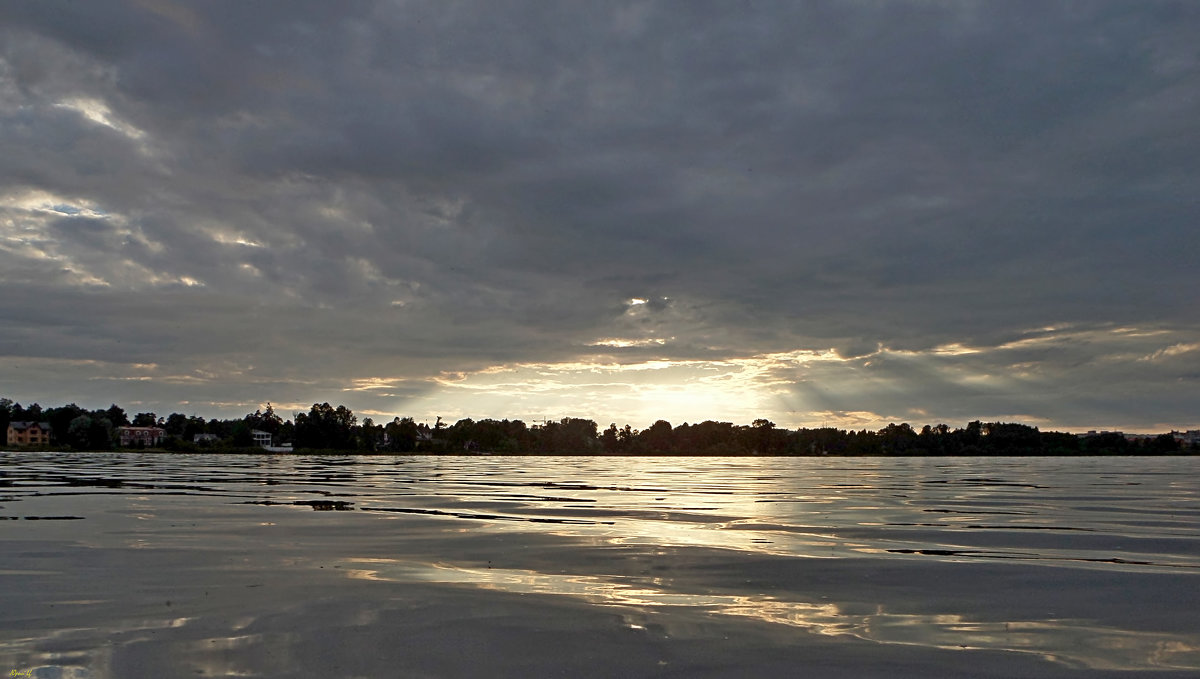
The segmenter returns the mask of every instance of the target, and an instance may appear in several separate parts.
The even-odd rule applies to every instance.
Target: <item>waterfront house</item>
[[[36,446],[49,445],[51,440],[51,425],[47,422],[36,422],[18,421],[9,423],[7,430],[7,446]]]
[[[158,427],[142,427],[124,426],[117,429],[119,444],[123,447],[150,447],[160,444],[166,437],[166,430]]]
[[[256,429],[255,429],[251,431],[251,432],[255,445],[266,448],[272,446],[272,433]]]

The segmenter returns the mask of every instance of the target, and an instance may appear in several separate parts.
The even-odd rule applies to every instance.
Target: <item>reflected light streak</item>
[[[810,633],[827,636],[847,635],[871,642],[953,650],[997,650],[1032,654],[1057,663],[1094,670],[1200,670],[1200,646],[1194,638],[1178,634],[1135,632],[1091,625],[1085,621],[1062,619],[1039,621],[975,621],[956,614],[912,614],[888,612],[881,604],[872,613],[851,613],[835,602],[786,601],[769,596],[677,592],[650,586],[662,583],[661,579],[608,578],[574,574],[552,574],[523,569],[471,568],[442,563],[427,564],[382,558],[357,558],[344,561],[347,578],[386,582],[421,582],[469,586],[506,593],[567,596],[602,606],[629,606],[647,609],[689,607],[710,615],[740,617],[798,628]]]

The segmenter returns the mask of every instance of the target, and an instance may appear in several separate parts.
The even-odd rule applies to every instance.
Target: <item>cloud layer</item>
[[[138,404],[161,412],[239,415],[267,400],[297,406],[327,400],[383,415],[584,416],[635,424],[657,412],[676,420],[768,418],[785,425],[1018,418],[1052,427],[1168,428],[1200,425],[1200,48],[1200,9],[1188,2],[1042,2],[588,3],[582,7],[513,2],[182,3],[148,1],[8,3],[0,14],[0,393],[24,401]]]

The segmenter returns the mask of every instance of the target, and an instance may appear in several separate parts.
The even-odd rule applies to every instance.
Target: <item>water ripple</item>
[[[100,611],[93,602],[106,600],[102,587],[122,587],[147,554],[189,568],[137,573],[160,578],[163,592],[202,583],[213,588],[244,575],[243,590],[281,588],[269,602],[303,596],[300,584],[287,588],[262,574],[292,574],[299,584],[333,569],[358,582],[412,582],[571,598],[589,605],[622,607],[669,621],[681,607],[725,621],[749,619],[820,635],[844,635],[879,644],[1005,650],[1088,668],[1200,670],[1200,635],[1194,624],[1200,568],[1200,482],[1192,458],[957,459],[433,458],[0,453],[1,524],[9,551],[0,557],[0,572],[15,585],[9,624],[47,624],[45,632],[1,639],[6,650],[46,659],[50,628],[72,629],[84,657],[105,645],[102,621],[116,629],[135,616],[144,630],[169,627],[146,602]],[[75,592],[51,612],[37,592]],[[229,648],[270,642],[231,630]],[[184,626],[212,622],[200,614],[170,618]],[[94,592],[86,579],[62,580],[80,568],[96,581]]]

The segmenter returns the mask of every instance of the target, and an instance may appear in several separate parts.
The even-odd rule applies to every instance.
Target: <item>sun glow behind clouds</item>
[[[1026,330],[990,343],[947,342],[921,349],[879,347],[869,354],[846,357],[831,349],[807,349],[719,359],[671,359],[659,356],[637,360],[625,352],[673,346],[674,340],[602,338],[588,344],[594,351],[567,362],[502,364],[475,371],[444,373],[433,378],[434,389],[397,406],[403,412],[425,418],[517,418],[529,421],[575,417],[594,419],[602,428],[610,422],[643,428],[662,418],[676,425],[710,419],[745,424],[764,417],[786,428],[831,426],[846,429],[878,429],[892,423],[964,425],[968,420],[1017,421],[1056,430],[1083,431],[1107,426],[1135,431],[1123,422],[1093,422],[1084,410],[1070,406],[1069,394],[1105,388],[1055,363],[1056,358],[1074,356],[1082,345],[1091,348],[1090,360],[1141,374],[1154,370],[1175,375],[1200,348],[1192,334],[1153,329],[1061,327]],[[948,394],[955,402],[954,408],[929,408]],[[1187,423],[1164,423],[1159,429],[1179,428]]]
[[[530,363],[496,366],[469,373],[446,374],[437,379],[439,390],[408,407],[424,413],[470,417],[515,417],[532,420],[573,416],[593,418],[603,426],[609,422],[628,423],[640,428],[663,418],[675,424],[709,419],[747,423],[764,416],[780,421],[781,399],[796,371],[806,364],[844,360],[831,350],[821,351],[798,351],[724,360],[650,360],[622,363],[605,356],[584,357],[580,361],[559,363]],[[602,346],[633,346],[625,344],[606,344]],[[644,340],[648,344],[662,343],[654,340]]]
[[[663,346],[670,340],[661,338],[635,339],[609,338],[604,338],[592,342],[587,346],[601,347],[624,348],[656,346]]]

